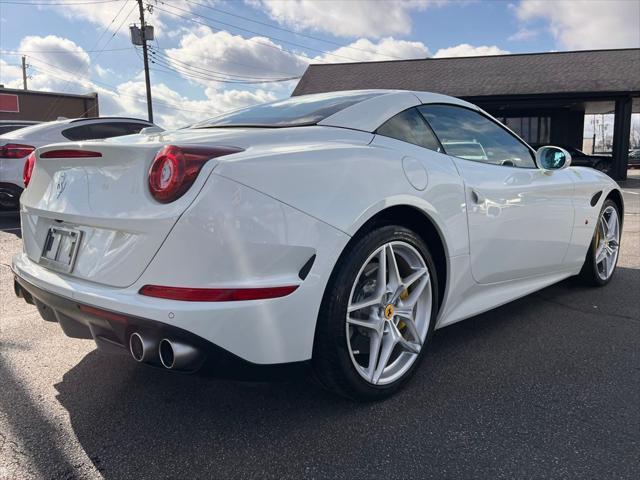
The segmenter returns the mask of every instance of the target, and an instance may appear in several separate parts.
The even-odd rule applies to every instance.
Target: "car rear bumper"
[[[283,379],[302,376],[309,372],[310,361],[303,361],[274,364],[258,364],[250,362],[193,333],[170,324],[83,304],[73,299],[49,292],[32,284],[16,274],[14,278],[14,290],[17,296],[24,298],[26,302],[35,305],[44,320],[59,323],[65,334],[73,338],[93,339],[99,349],[112,353],[130,356],[129,339],[132,333],[136,332],[152,340],[155,345],[164,338],[192,346],[201,353],[191,369],[184,370],[191,372],[198,371],[219,377],[244,380]],[[161,366],[157,352],[153,352],[146,363],[153,366]]]

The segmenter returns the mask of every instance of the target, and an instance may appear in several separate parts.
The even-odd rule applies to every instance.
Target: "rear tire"
[[[402,226],[388,225],[373,230],[354,240],[337,262],[326,290],[320,310],[314,343],[313,366],[317,377],[323,386],[336,393],[357,401],[374,401],[390,396],[401,388],[409,379],[419,364],[433,330],[438,310],[438,282],[435,266],[428,247],[416,233]]]
[[[621,233],[620,224],[620,213],[617,204],[608,198],[603,204],[597,223],[591,243],[585,258],[585,262],[579,275],[580,280],[584,283],[591,286],[603,286],[609,283],[615,271],[617,264]]]

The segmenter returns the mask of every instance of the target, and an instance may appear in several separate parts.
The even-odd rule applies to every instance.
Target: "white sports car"
[[[378,399],[399,390],[417,367],[434,329],[460,321],[577,274],[592,285],[606,285],[614,272],[618,256],[623,208],[621,193],[611,178],[593,169],[570,167],[570,155],[558,147],[543,147],[536,152],[504,126],[472,104],[443,95],[421,92],[370,90],[308,95],[243,109],[182,130],[88,142],[58,144],[37,149],[26,167],[28,187],[20,198],[24,251],[13,259],[16,293],[37,306],[44,320],[57,321],[69,337],[93,338],[100,348],[129,354],[137,361],[180,371],[212,370],[220,375],[242,378],[312,372],[322,384],[340,394],[359,400]]]

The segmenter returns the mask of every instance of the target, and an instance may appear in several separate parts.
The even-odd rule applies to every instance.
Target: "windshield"
[[[385,92],[367,91],[348,91],[346,92],[334,92],[299,96],[246,108],[229,113],[195,124],[190,128],[239,127],[284,127],[313,125],[345,108],[367,99],[383,94]]]

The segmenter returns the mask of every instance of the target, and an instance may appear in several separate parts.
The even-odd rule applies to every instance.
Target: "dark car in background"
[[[629,153],[628,162],[628,166],[631,168],[640,168],[640,149],[632,149]]]

